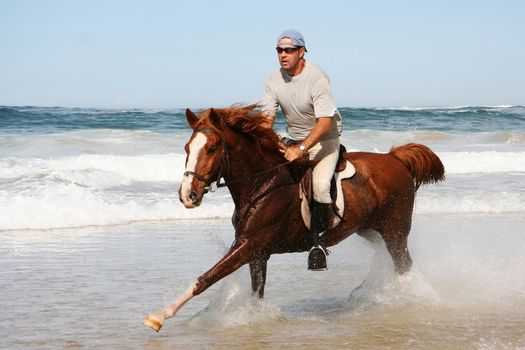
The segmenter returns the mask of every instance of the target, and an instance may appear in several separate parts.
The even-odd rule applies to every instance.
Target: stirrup
[[[308,270],[315,271],[323,271],[327,270],[327,250],[320,245],[316,245],[311,248],[309,252],[308,261]]]

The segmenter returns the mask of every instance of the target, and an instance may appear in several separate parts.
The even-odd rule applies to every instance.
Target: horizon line
[[[497,104],[493,105],[479,104],[466,104],[464,105],[442,105],[420,106],[416,105],[410,106],[411,105],[397,106],[338,106],[337,109],[369,109],[386,110],[390,109],[395,110],[422,110],[426,109],[430,110],[435,109],[450,109],[473,108],[504,108],[525,107],[525,104]],[[6,105],[0,104],[0,108],[53,108],[76,109],[91,109],[114,110],[174,110],[190,108],[201,109],[206,109],[211,107],[135,107],[129,106],[114,107],[74,106],[46,105]],[[233,104],[229,106],[222,106],[212,107],[213,108],[229,108],[237,106],[244,106],[250,104]]]

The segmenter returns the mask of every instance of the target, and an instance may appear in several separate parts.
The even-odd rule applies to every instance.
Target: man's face
[[[281,66],[286,72],[294,74],[297,66],[304,54],[304,48],[298,48],[293,45],[292,39],[286,38],[282,38],[279,43],[277,47],[278,55],[279,62]],[[292,52],[285,52],[290,50]]]

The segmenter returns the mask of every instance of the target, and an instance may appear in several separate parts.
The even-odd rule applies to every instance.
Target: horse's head
[[[185,150],[187,155],[186,162],[186,170],[179,191],[179,198],[186,208],[194,208],[200,205],[204,195],[209,191],[213,182],[219,180],[222,174],[226,152],[223,136],[220,130],[220,118],[217,112],[213,109],[202,111],[199,116],[195,115],[191,110],[186,109],[186,117],[189,125],[193,130],[193,134],[185,146]]]
[[[197,117],[191,110],[187,109],[186,114],[188,125],[193,129],[193,133],[185,147],[187,155],[186,168],[179,192],[180,201],[188,208],[193,208],[199,206],[205,193],[209,191],[213,182],[218,182],[224,176],[232,176],[231,171],[236,170],[238,178],[228,183],[239,182],[239,178],[250,176],[267,168],[284,162],[280,149],[280,141],[278,136],[267,124],[267,118],[260,112],[255,112],[256,104],[247,106],[240,106],[223,109],[209,109],[202,111]],[[234,167],[230,168],[230,160],[234,160],[238,163]]]

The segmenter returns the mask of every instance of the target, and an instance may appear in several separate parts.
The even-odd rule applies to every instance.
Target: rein
[[[248,175],[232,180],[227,184],[226,183],[220,184],[218,182],[217,186],[218,188],[244,181],[251,178],[260,176],[270,172],[286,165],[287,165],[293,161],[287,161],[284,163],[282,163],[265,170],[252,174]]]
[[[215,189],[213,189],[212,185],[215,181],[217,189],[223,187],[240,182],[266,174],[279,168],[288,165],[293,161],[287,161],[285,162],[259,172],[234,179],[228,182],[228,184],[220,182],[224,168],[226,167],[228,172],[230,169],[230,159],[226,145],[225,137],[221,137],[222,141],[223,151],[221,158],[220,166],[216,180],[207,179],[203,176],[192,171],[185,171],[183,176],[188,176],[190,175],[194,177],[207,185],[204,189],[208,192],[215,192]],[[198,132],[203,131],[207,131],[216,132],[212,128],[207,127],[196,130]]]

